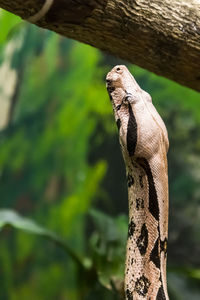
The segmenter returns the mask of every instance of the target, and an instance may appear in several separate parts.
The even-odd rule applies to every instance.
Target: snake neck
[[[149,161],[143,158],[142,159],[132,160],[127,163],[127,177],[129,204],[129,222],[127,248],[126,266],[125,273],[125,285],[126,299],[131,300],[140,300],[144,299],[159,300],[168,300],[166,277],[166,260],[167,246],[168,224],[168,180],[166,166],[166,160],[155,157]]]

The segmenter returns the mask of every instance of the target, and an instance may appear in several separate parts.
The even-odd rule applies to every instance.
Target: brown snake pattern
[[[163,121],[153,105],[150,95],[141,89],[126,67],[121,65],[113,68],[106,77],[107,87],[113,107],[115,118],[119,131],[119,138],[127,174],[128,195],[129,201],[129,219],[128,236],[126,257],[125,280],[125,294],[127,300],[168,300],[166,277],[166,263],[167,247],[168,225],[168,182],[167,159],[167,153],[169,145],[167,131]]]

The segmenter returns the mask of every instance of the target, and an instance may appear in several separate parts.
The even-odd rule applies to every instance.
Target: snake
[[[124,288],[125,299],[130,300],[169,300],[167,288],[166,268],[168,233],[168,175],[167,154],[169,146],[168,135],[166,127],[162,119],[153,104],[151,97],[146,91],[142,90],[125,65],[117,65],[106,75],[106,83],[119,133],[119,140],[126,169],[127,184],[128,190],[129,215],[128,234],[126,252]]]

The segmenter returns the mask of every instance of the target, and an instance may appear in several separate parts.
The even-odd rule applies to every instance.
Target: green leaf
[[[30,219],[24,217],[19,215],[19,214],[14,211],[7,209],[2,209],[0,212],[0,228],[1,230],[4,226],[9,225],[15,228],[27,231],[31,233],[42,235],[52,235],[52,233],[46,229],[40,226],[36,223]]]
[[[12,14],[8,12],[1,9],[0,12],[0,29],[1,27],[0,36],[0,44],[4,43],[7,39],[11,32],[16,26],[16,25],[21,23],[22,22],[20,18],[19,17]]]
[[[22,230],[28,232],[32,234],[40,235],[51,240],[59,246],[63,248],[72,259],[81,267],[85,269],[87,269],[92,264],[89,264],[87,260],[85,264],[85,259],[81,259],[67,244],[67,243],[60,238],[57,234],[41,226],[34,221],[28,218],[24,217],[20,215],[16,212],[12,210],[6,209],[1,209],[0,212],[0,230],[9,225],[13,227],[14,228]]]
[[[92,246],[94,264],[100,281],[102,285],[108,289],[113,289],[113,285],[121,285],[123,281],[124,273],[125,258],[125,254],[127,234],[127,226],[128,222],[127,217],[123,215],[113,218],[99,211],[95,210],[91,210],[90,214],[97,229],[97,230],[93,235],[91,239],[91,248]]]
[[[177,268],[179,269],[173,271],[168,271],[168,283],[169,295],[170,299],[179,300],[189,300],[187,299],[198,300],[199,298],[199,282],[195,275],[195,282],[193,279],[193,284],[191,284],[191,278],[189,273],[187,273],[191,271],[184,268]],[[199,271],[198,269],[197,272]]]

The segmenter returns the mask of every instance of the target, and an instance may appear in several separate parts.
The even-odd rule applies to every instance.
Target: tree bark
[[[86,43],[140,66],[159,75],[161,75],[200,92],[200,2],[197,0],[95,0],[54,0],[49,10],[36,24],[41,27],[49,29],[67,37]],[[40,11],[45,2],[44,0],[0,0],[0,7],[1,7],[25,19],[26,19]]]

